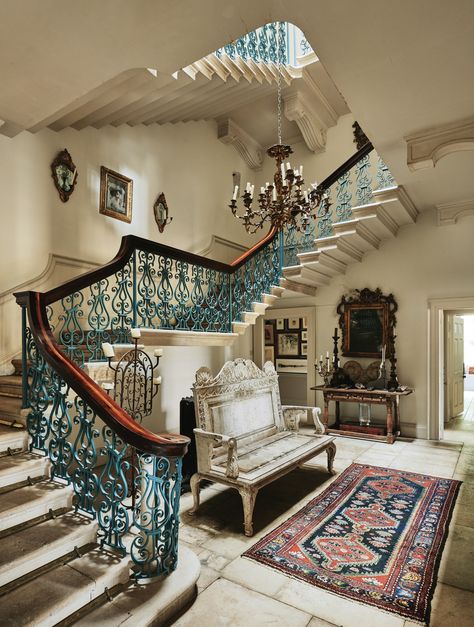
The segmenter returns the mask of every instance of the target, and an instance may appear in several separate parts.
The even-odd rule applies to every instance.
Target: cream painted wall
[[[133,234],[197,253],[208,247],[214,234],[248,246],[262,235],[250,238],[232,216],[227,204],[232,194],[232,171],[239,170],[243,179],[253,180],[254,176],[233,148],[217,141],[214,121],[162,126],[108,128],[98,131],[90,127],[80,132],[70,129],[57,133],[47,130],[35,135],[25,132],[12,139],[0,136],[0,188],[2,192],[0,241],[3,263],[0,269],[0,292],[36,277],[46,266],[50,253],[102,263],[112,258],[118,250],[121,237],[126,234]],[[227,358],[250,351],[251,330],[230,349],[203,347],[166,347],[160,369],[164,384],[156,403],[152,424],[158,430],[177,430],[179,426],[179,399],[189,394],[195,371],[204,364],[217,371]],[[129,224],[98,214],[100,165],[122,172],[134,180],[133,221]],[[74,192],[67,203],[61,202],[51,179],[50,165],[57,152],[66,147],[78,168],[79,178]],[[165,192],[173,221],[160,235],[153,217],[153,204],[160,191]],[[18,332],[17,348],[3,338],[0,354],[9,358],[21,346]],[[3,309],[2,329],[19,328],[6,320]],[[19,320],[21,309],[13,307]]]
[[[0,244],[4,262],[0,270],[0,292],[35,276],[46,266],[49,252],[103,263],[117,252],[122,235],[130,233],[195,252],[207,247],[213,234],[247,245],[252,241],[232,216],[227,206],[232,193],[232,171],[239,170],[243,179],[253,180],[254,176],[234,149],[219,142],[216,138],[215,122],[197,122],[177,125],[128,127],[80,130],[67,129],[58,133],[46,130],[34,135],[25,131],[13,139],[0,136],[0,187],[2,191]],[[133,221],[129,224],[98,214],[100,175],[101,164],[122,173],[134,180]],[[51,179],[50,164],[58,152],[66,146],[78,168],[79,177],[75,190],[67,203],[61,202]],[[165,192],[173,221],[161,235],[158,231],[153,216],[153,204],[160,191]]]
[[[361,262],[349,266],[346,274],[334,277],[330,285],[320,289],[314,298],[284,298],[277,302],[277,307],[316,306],[316,354],[332,349],[331,335],[337,323],[336,307],[342,295],[353,289],[380,287],[386,293],[392,292],[398,304],[396,335],[399,380],[401,384],[413,386],[416,392],[401,401],[402,433],[409,436],[427,437],[428,405],[428,299],[446,297],[461,297],[474,296],[474,261],[472,255],[474,236],[474,217],[467,217],[456,225],[437,227],[435,211],[422,213],[416,224],[401,228],[397,237],[383,242],[381,248],[367,254]],[[317,402],[320,406],[323,400],[318,392]]]

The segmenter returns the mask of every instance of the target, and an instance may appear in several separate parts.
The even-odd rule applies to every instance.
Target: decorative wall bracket
[[[171,223],[174,217],[169,217],[169,212],[166,200],[164,193],[160,193],[153,207],[155,219],[160,233],[164,231],[165,226]]]
[[[261,145],[245,131],[229,118],[218,123],[218,139],[223,143],[233,145],[234,147],[250,168],[254,170],[259,170],[263,164],[264,151]]]
[[[58,154],[51,164],[52,177],[56,188],[62,201],[63,202],[67,202],[74,189],[78,177],[77,168],[73,162],[70,153],[65,149],[58,153]]]
[[[299,92],[284,95],[284,109],[285,117],[290,121],[295,121],[309,150],[315,153],[324,152],[326,145],[326,128],[317,114],[310,106],[304,96]]]
[[[462,151],[470,151],[474,150],[474,118],[469,118],[458,122],[440,127],[429,129],[423,132],[406,137],[407,147],[407,164],[410,170],[414,171],[425,168],[434,167],[440,159],[449,154]]]

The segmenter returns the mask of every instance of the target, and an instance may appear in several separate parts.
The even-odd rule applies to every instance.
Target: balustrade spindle
[[[73,460],[73,449],[70,439],[72,431],[72,420],[70,414],[70,410],[73,404],[69,399],[70,388],[65,383],[58,374],[53,372],[54,390],[53,401],[49,420],[51,436],[49,443],[48,451],[51,464],[51,479],[60,481],[67,484],[71,484],[70,470]]]
[[[95,519],[96,513],[95,500],[99,491],[99,481],[95,471],[97,464],[97,453],[95,440],[99,435],[99,431],[95,426],[95,413],[81,397],[75,396],[74,403],[76,413],[73,419],[74,424],[80,426],[73,447],[73,455],[75,466],[73,473],[73,485],[76,497],[75,502],[75,509]]]

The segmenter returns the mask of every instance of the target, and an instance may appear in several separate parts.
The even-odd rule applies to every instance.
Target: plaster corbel
[[[326,127],[311,107],[307,103],[302,93],[296,92],[284,96],[284,113],[286,118],[290,121],[295,121],[309,150],[315,153],[319,153],[325,150],[326,142]]]
[[[410,170],[414,171],[435,166],[440,159],[449,154],[457,152],[474,150],[474,118],[468,118],[452,124],[434,128],[406,137],[407,147],[407,164]]]
[[[436,205],[437,213],[437,222],[438,226],[452,225],[457,223],[460,219],[469,215],[474,215],[474,198],[466,201],[445,203]]]
[[[233,145],[234,147],[250,168],[254,170],[258,170],[262,167],[264,151],[261,145],[245,131],[229,118],[218,123],[218,139],[225,144]]]

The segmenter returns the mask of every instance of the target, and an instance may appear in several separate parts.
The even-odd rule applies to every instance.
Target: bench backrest
[[[237,359],[225,364],[217,376],[213,377],[209,368],[205,367],[198,370],[193,388],[196,409],[197,425],[204,430],[242,439],[250,436],[254,439],[265,437],[274,432],[281,430],[283,422],[278,385],[278,377],[271,362],[267,362],[261,371],[251,360]]]

